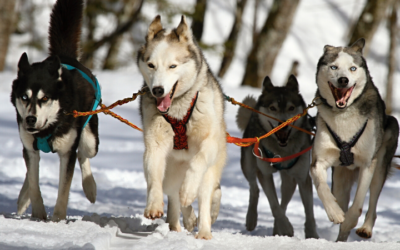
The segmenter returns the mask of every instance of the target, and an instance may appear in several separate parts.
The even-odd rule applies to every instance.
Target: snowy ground
[[[16,64],[20,55],[26,48],[20,46],[25,37],[13,37],[11,52],[8,56],[8,70],[0,75],[0,141],[3,145],[0,156],[0,249],[230,249],[400,249],[400,171],[395,170],[383,189],[378,205],[378,215],[371,240],[363,240],[352,231],[348,243],[334,243],[339,227],[330,222],[320,201],[314,191],[314,209],[320,240],[305,240],[303,231],[304,213],[299,194],[297,191],[287,209],[287,214],[295,230],[295,237],[272,237],[273,218],[266,198],[261,192],[258,209],[259,213],[258,226],[254,232],[247,232],[244,227],[248,201],[248,185],[240,169],[240,152],[238,146],[228,145],[228,160],[222,178],[222,202],[219,218],[213,226],[213,239],[209,241],[195,240],[192,234],[185,232],[168,232],[168,225],[161,219],[152,222],[142,216],[146,199],[146,187],[142,167],[143,142],[141,132],[132,129],[109,116],[100,115],[100,148],[98,156],[91,160],[92,169],[98,187],[96,204],[91,204],[86,200],[81,185],[81,173],[77,166],[71,189],[68,211],[69,219],[59,223],[31,221],[29,217],[30,207],[22,218],[15,215],[17,198],[26,173],[15,118],[15,111],[9,100],[12,80],[16,77]],[[338,45],[346,44],[344,34],[350,21],[359,14],[360,8],[356,6],[360,1],[312,1],[301,1],[293,26],[280,54],[272,75],[272,81],[281,86],[293,59],[300,60],[300,89],[307,103],[311,101],[316,89],[314,77],[316,64],[325,44]],[[140,88],[142,79],[135,66],[131,65],[116,72],[95,71],[102,86],[103,103],[108,104],[129,96]],[[221,82],[225,93],[240,101],[248,94],[259,95],[258,89],[238,87],[242,76],[246,51],[250,49],[250,33],[251,8],[245,12],[249,20],[245,24],[246,28],[239,43],[238,56],[227,76]],[[207,17],[204,41],[211,43],[221,42],[229,33],[233,1],[212,1]],[[40,182],[42,194],[47,211],[51,215],[55,204],[58,185],[58,157],[52,154],[41,154]],[[384,84],[387,70],[384,63],[387,49],[387,30],[382,26],[375,37],[367,60],[373,79],[384,96]],[[138,109],[138,103],[134,102],[115,109],[117,113],[141,127]],[[233,136],[241,136],[235,122],[237,108],[227,103],[225,116],[229,133]],[[214,72],[218,70],[220,54],[205,52],[206,56]],[[31,61],[43,60],[46,55],[28,50]],[[274,183],[280,192],[280,179],[276,174]],[[399,103],[395,101],[395,115],[399,119]],[[367,206],[366,202],[358,227],[362,224]],[[400,80],[399,67],[395,79]],[[222,19],[227,21],[223,24],[217,21]],[[399,86],[393,93],[400,93]]]

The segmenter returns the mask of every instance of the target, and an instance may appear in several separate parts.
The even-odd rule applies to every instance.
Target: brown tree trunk
[[[266,75],[270,75],[276,58],[286,37],[293,20],[296,9],[300,0],[274,0],[273,4],[266,21],[262,29],[258,35],[256,41],[253,45],[252,49],[247,59],[245,74],[242,81],[242,85],[247,85],[255,87],[261,87],[262,81]]]
[[[388,8],[393,0],[367,0],[363,10],[357,22],[354,26],[352,32],[350,32],[351,36],[348,43],[349,47],[351,45],[360,38],[364,38],[366,40],[366,44],[363,50],[364,57],[368,54],[369,50],[369,45],[382,19],[384,19],[387,8]]]
[[[228,38],[225,43],[225,48],[224,53],[219,72],[218,73],[218,77],[222,78],[225,74],[229,68],[233,59],[234,56],[239,33],[241,29],[242,23],[242,17],[245,6],[246,6],[247,0],[237,0],[235,16],[235,20],[232,29]]]
[[[114,40],[121,36],[130,29],[137,20],[138,20],[144,0],[138,0],[137,7],[129,17],[126,21],[117,26],[115,30],[109,34],[100,39],[96,41],[88,41],[83,47],[83,54],[80,61],[84,64],[86,65],[90,61],[94,54],[97,49],[108,43],[112,44]]]
[[[195,10],[192,16],[193,20],[192,21],[192,26],[191,26],[193,34],[197,41],[201,42],[202,33],[203,35],[204,19],[207,6],[207,0],[196,0]]]
[[[255,0],[254,7],[253,25],[252,30],[252,38],[253,44],[254,44],[256,40],[258,35],[257,28],[258,11],[258,9],[260,4],[260,0]]]
[[[118,59],[119,49],[121,44],[123,40],[123,36],[122,35],[118,37],[117,37],[109,42],[110,46],[109,46],[107,54],[104,60],[103,67],[103,69],[111,70],[115,69],[119,66]],[[137,8],[137,6],[138,0],[123,0],[124,7],[117,13],[116,13],[118,20],[118,27],[122,23],[127,21],[133,14]]]
[[[15,0],[4,0],[0,1],[0,71],[4,70],[7,53],[9,44],[10,35],[12,34],[14,27],[16,14],[15,9]]]
[[[390,36],[390,40],[388,60],[388,67],[387,84],[385,101],[386,105],[386,113],[391,114],[393,110],[393,103],[392,105],[393,95],[394,74],[396,70],[396,56],[398,43],[397,42],[397,36],[399,27],[397,26],[397,22],[398,18],[397,15],[397,11],[399,4],[400,0],[395,0],[392,5],[391,15],[388,20],[388,25]]]

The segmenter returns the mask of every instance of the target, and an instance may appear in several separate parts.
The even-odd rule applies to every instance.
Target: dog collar
[[[96,109],[99,104],[101,100],[101,93],[100,86],[96,77],[90,74],[90,72],[84,68],[78,63],[80,62],[70,61],[73,62],[76,66],[75,68],[74,66],[67,64],[61,64],[62,67],[67,69],[68,70],[76,70],[80,73],[83,78],[91,84],[95,91],[95,98],[93,102],[92,111]],[[52,134],[49,135],[45,137],[37,137],[35,138],[34,147],[36,150],[40,150],[45,153],[54,152],[52,148],[49,143],[50,140],[52,136]],[[82,131],[88,123],[92,116],[91,114],[87,119],[82,128]],[[88,74],[82,71],[84,70],[88,72]]]
[[[340,137],[326,124],[328,130],[331,134],[340,150],[340,157],[339,157],[342,166],[348,166],[353,164],[354,162],[354,155],[355,154],[351,153],[351,149],[357,142],[363,133],[367,125],[368,119],[367,119],[362,128],[353,136],[349,142],[342,141]]]
[[[276,169],[278,171],[291,169],[297,162],[299,158],[300,157],[297,157],[289,161],[288,162],[286,166],[283,166],[283,164],[279,162],[274,162],[276,163],[271,162],[270,165]],[[271,151],[270,151],[263,146],[262,147],[262,148],[268,159],[269,158],[275,158],[276,155]]]
[[[199,92],[197,92],[195,96],[192,100],[191,104],[184,118],[181,120],[168,116],[168,114],[164,114],[163,116],[168,123],[170,123],[171,126],[175,134],[174,137],[174,145],[173,149],[178,150],[184,149],[188,149],[188,142],[187,140],[188,138],[186,134],[186,129],[187,131],[186,125],[188,122],[190,118],[198,97]]]

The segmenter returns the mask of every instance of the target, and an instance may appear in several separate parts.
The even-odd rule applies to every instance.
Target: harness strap
[[[330,132],[336,143],[338,148],[340,149],[340,154],[339,158],[342,166],[348,166],[353,164],[354,162],[354,155],[351,151],[351,148],[354,147],[358,140],[360,138],[364,131],[367,125],[368,121],[368,119],[367,119],[362,128],[353,136],[349,142],[342,141],[340,137],[326,124],[327,127],[329,132]]]
[[[62,67],[67,69],[68,70],[76,70],[80,73],[83,78],[91,84],[95,91],[95,96],[92,107],[92,111],[96,110],[97,106],[100,104],[101,100],[101,91],[100,86],[96,77],[95,77],[90,73],[91,72],[82,66],[78,61],[74,60],[70,61],[77,65],[76,66],[75,68],[74,66],[67,64],[61,63]],[[49,135],[45,137],[37,137],[35,138],[36,144],[34,141],[34,147],[36,150],[40,150],[45,153],[53,152],[53,150],[49,143],[50,138],[51,140],[52,134]],[[82,131],[88,123],[92,116],[91,114],[86,120],[82,128]]]
[[[261,154],[261,150],[259,147],[259,140],[254,146],[253,153],[258,159],[271,163],[271,167],[272,166],[278,170],[290,169],[290,168],[294,166],[300,156],[305,153],[311,150],[313,146],[312,145],[301,151],[292,155],[291,155],[284,157],[275,157],[273,153],[271,151],[264,149],[266,152],[268,157],[263,157]],[[281,164],[275,164],[291,160],[294,159],[293,161],[289,163],[286,167],[281,167]]]
[[[168,116],[168,114],[164,114],[163,116],[168,123],[170,123],[171,126],[175,134],[174,137],[174,145],[173,149],[179,150],[184,149],[188,149],[188,142],[187,140],[188,138],[186,134],[186,129],[187,131],[186,125],[188,122],[190,118],[198,97],[199,92],[198,91],[193,99],[185,117],[181,120]]]

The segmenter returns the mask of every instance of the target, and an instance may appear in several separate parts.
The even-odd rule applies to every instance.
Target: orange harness
[[[179,120],[170,116],[167,115],[169,114],[164,114],[163,116],[168,123],[170,123],[173,130],[175,134],[174,137],[174,145],[173,149],[178,150],[184,149],[188,149],[188,144],[186,132],[187,130],[186,125],[190,118],[198,97],[198,91],[195,96],[192,100],[191,104],[185,116],[182,120]]]

